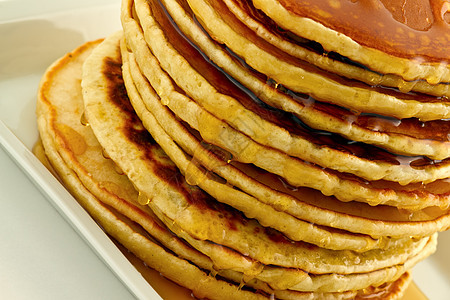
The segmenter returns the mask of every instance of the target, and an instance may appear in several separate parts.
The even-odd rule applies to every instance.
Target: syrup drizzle
[[[85,111],[81,114],[80,121],[80,122],[82,125],[87,127],[90,126],[90,125],[86,117]]]

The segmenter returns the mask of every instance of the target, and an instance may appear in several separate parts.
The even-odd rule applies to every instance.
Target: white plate
[[[89,1],[89,8],[76,8],[66,4],[63,11],[44,15],[40,14],[24,19],[11,19],[0,0],[0,121],[0,143],[54,206],[91,246],[137,298],[146,299],[159,299],[155,293],[120,253],[101,230],[85,213],[65,190],[43,167],[30,152],[38,136],[35,120],[35,98],[39,80],[47,66],[62,55],[88,40],[104,37],[120,28],[119,15],[119,4],[107,5],[107,0]],[[437,253],[417,266],[414,271],[415,282],[429,298],[447,300],[450,294],[450,259],[446,253],[450,253],[450,232],[441,234]],[[29,0],[31,7],[22,4],[6,6],[18,9],[28,7],[22,15],[33,15],[33,6],[35,12],[42,13],[42,3],[31,5],[35,1]],[[9,167],[0,170],[1,178],[5,178],[14,173]],[[60,9],[63,1],[46,0],[47,5],[58,4]],[[20,201],[19,196],[6,200],[11,202]],[[21,16],[16,10],[11,10],[12,16]],[[0,155],[0,162],[6,166],[5,158]],[[0,218],[0,238],[2,233],[2,222]],[[100,3],[100,6],[91,7],[96,3]],[[25,185],[24,190],[33,188]]]

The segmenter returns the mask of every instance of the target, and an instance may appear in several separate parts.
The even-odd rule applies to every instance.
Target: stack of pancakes
[[[410,280],[409,269],[435,251],[437,232],[450,228],[450,129],[449,2],[420,2],[421,10],[388,1],[216,0],[123,0],[121,14],[123,29],[104,40],[86,43],[53,64],[42,79],[37,106],[38,123],[45,155],[61,180],[106,231],[147,264],[175,282],[192,290],[195,297],[213,299],[342,299],[367,298],[396,299],[401,297]]]

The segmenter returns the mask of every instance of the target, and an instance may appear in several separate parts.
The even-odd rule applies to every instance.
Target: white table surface
[[[1,146],[0,149],[0,299],[136,299],[89,245],[40,191]],[[437,254],[416,266],[414,272],[415,281],[431,300],[450,299],[450,231],[441,235]],[[60,1],[50,0],[0,0],[0,24],[9,21],[62,11],[73,10],[98,5],[119,5],[118,0],[65,0]],[[15,120],[9,120],[9,115],[1,115],[2,103],[13,99],[5,99],[5,91],[9,87],[5,85],[5,66],[0,64],[0,118],[8,124],[14,124]],[[41,61],[32,66],[37,70],[44,68],[52,61]],[[29,97],[36,85],[24,87],[24,95]],[[0,56],[7,52],[0,32]],[[57,43],[53,45],[54,51],[63,53],[72,49],[61,48]],[[29,122],[33,122],[34,112],[29,110],[24,113]],[[28,78],[35,85],[39,78]],[[73,48],[82,41],[73,40]],[[28,148],[32,141],[24,141]],[[34,39],[31,31],[29,39]],[[22,141],[25,137],[18,136]]]
[[[0,299],[135,299],[128,290],[50,203],[34,186],[27,177],[15,164],[4,151],[0,149]]]

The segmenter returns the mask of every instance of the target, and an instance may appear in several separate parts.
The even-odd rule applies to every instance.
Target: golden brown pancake
[[[148,264],[180,284],[194,288],[194,281],[202,280],[202,284],[195,288],[194,294],[200,297],[209,297],[213,299],[225,294],[231,298],[240,299],[247,297],[254,299],[265,299],[262,295],[240,290],[237,286],[211,276],[187,261],[177,257],[153,241],[143,229],[133,223],[115,209],[99,200],[104,200],[125,212],[135,216],[141,214],[139,210],[123,200],[136,198],[125,190],[127,182],[122,179],[122,184],[115,189],[94,189],[97,198],[86,188],[85,183],[91,182],[91,189],[94,185],[103,186],[106,182],[102,175],[106,173],[111,179],[124,177],[118,174],[111,161],[103,157],[101,145],[89,144],[88,148],[91,155],[97,153],[100,164],[93,163],[84,159],[80,149],[85,149],[87,141],[93,142],[93,135],[89,128],[81,125],[80,120],[83,110],[76,109],[79,105],[83,106],[80,85],[82,63],[86,57],[100,42],[99,41],[86,43],[59,60],[48,69],[41,83],[38,105],[39,127],[45,146],[44,152],[67,188],[77,199],[80,203],[102,227],[106,232],[114,237]],[[80,132],[73,130],[62,133],[52,130],[52,125],[60,124],[61,118],[71,126],[77,128]],[[94,177],[83,174],[86,170],[93,171]],[[85,178],[83,183],[80,178]],[[72,118],[67,119],[72,114]]]
[[[327,52],[316,42],[293,35],[291,32],[285,31],[276,26],[273,21],[252,5],[251,1],[221,0],[214,3],[222,2],[227,6],[228,10],[234,14],[238,19],[259,36],[283,51],[292,56],[297,57],[330,72],[352,79],[356,79],[364,82],[370,85],[385,86],[398,88],[403,92],[415,91],[436,96],[450,96],[449,84],[441,83],[436,85],[432,85],[423,80],[406,81],[397,75],[391,74],[381,74],[370,70],[359,64],[348,59],[334,52]]]
[[[200,207],[201,212],[200,216],[195,210],[194,204],[188,207],[185,205],[180,205],[184,208],[183,212],[172,212],[177,209],[174,204],[165,203],[167,204],[156,204],[159,208],[153,206],[155,199],[148,204],[155,210],[162,220],[174,217],[168,217],[171,215],[177,217],[174,219],[165,221],[166,225],[168,226],[178,234],[182,236],[186,239],[185,232],[190,232],[194,235],[196,239],[204,240],[219,239],[222,243],[226,241],[226,238],[222,236],[221,232],[228,231],[225,229],[218,229],[219,236],[213,237],[214,233],[212,230],[214,227],[219,225],[222,221],[213,215],[217,214],[214,213],[212,208],[209,209],[206,205]],[[165,142],[160,142],[163,140],[168,140],[161,131],[158,131],[157,126],[154,121],[149,120],[148,111],[144,123],[151,132],[163,147],[167,147]],[[127,88],[129,94],[132,99],[136,97],[135,95],[136,91],[132,91],[133,88],[128,81]],[[236,215],[232,216],[231,211],[224,215],[228,221],[240,218]],[[141,112],[142,103],[138,108],[135,102],[135,108],[142,117],[145,114]],[[252,235],[259,235],[259,230],[252,229]],[[228,247],[233,248],[238,242],[237,238],[233,242],[234,246],[228,245]],[[233,227],[236,228],[242,228],[238,221]],[[251,226],[251,221],[245,222],[246,226]],[[164,216],[163,210],[165,210],[169,215]],[[183,226],[183,222],[185,218],[187,223]],[[277,253],[281,253],[281,248],[279,248]],[[208,217],[202,217],[201,215],[206,215],[207,213]],[[221,248],[220,248],[214,252],[220,252]],[[176,154],[170,157],[179,156],[180,155]],[[180,226],[184,228],[175,230]],[[214,251],[208,249],[208,253]],[[247,241],[250,242],[249,237],[247,237]],[[219,212],[219,218],[222,213]],[[266,245],[264,248],[269,249]],[[246,254],[248,250],[244,250]],[[154,125],[147,125],[152,123]],[[217,194],[221,192],[218,190]],[[289,255],[285,255],[287,258]]]
[[[148,198],[149,206],[156,212],[160,210],[185,230],[196,234],[197,238],[210,240],[216,243],[226,245],[228,249],[220,247],[215,251],[221,251],[230,258],[229,264],[249,275],[257,274],[261,271],[259,261],[264,264],[298,267],[316,273],[336,272],[341,273],[366,272],[400,263],[420,252],[426,244],[427,238],[416,241],[414,240],[383,251],[375,250],[359,253],[333,251],[310,246],[302,242],[292,243],[283,241],[282,235],[263,228],[255,221],[245,219],[239,212],[218,203],[211,197],[196,187],[187,185],[183,177],[155,142],[166,137],[159,135],[154,135],[155,140],[143,129],[126,98],[121,97],[120,88],[116,83],[113,87],[106,85],[108,77],[97,71],[106,69],[109,75],[117,72],[120,61],[112,61],[111,58],[103,59],[101,51],[94,51],[84,65],[83,79],[82,84],[87,118],[91,127],[108,154],[128,176],[138,190]],[[238,262],[230,259],[240,253],[246,253]],[[338,253],[346,256],[345,263],[340,259]],[[248,259],[248,267],[241,264]],[[299,260],[298,256],[312,259]],[[373,264],[373,257],[377,257],[377,263]],[[315,260],[318,256],[321,263]],[[104,88],[99,88],[103,82]],[[277,235],[277,240],[272,238]],[[280,256],[275,253],[285,254]],[[141,170],[138,174],[135,170]],[[224,229],[227,234],[223,235]]]
[[[145,5],[140,2],[136,2],[143,29],[149,46],[161,66],[177,84],[178,88],[167,86],[160,93],[181,89],[193,100],[212,115],[228,123],[232,127],[241,133],[247,135],[256,142],[264,146],[273,148],[290,155],[323,167],[354,174],[369,180],[385,179],[403,184],[420,181],[428,182],[447,177],[450,169],[450,160],[437,161],[428,163],[424,161],[420,166],[414,162],[407,164],[398,161],[389,153],[381,151],[377,148],[339,140],[333,136],[321,135],[316,132],[305,130],[303,126],[282,112],[267,108],[256,99],[240,89],[199,55],[186,43],[182,45],[183,39],[176,35],[176,30],[170,30],[169,21],[157,17],[161,14],[156,5],[150,10],[140,10]],[[198,128],[204,139],[210,142],[213,137],[221,137],[227,135],[223,129],[224,125],[210,122],[210,118],[201,118],[206,114],[196,114],[198,121]],[[255,160],[250,156],[256,152],[252,145],[245,146],[250,160]],[[242,138],[229,136],[228,140],[230,145]],[[179,64],[177,68],[172,68],[175,57]],[[164,31],[157,28],[164,25]],[[236,152],[221,146],[232,153]],[[156,68],[156,64],[151,65]]]
[[[181,284],[191,287],[192,273],[188,270],[196,270],[200,276],[206,279],[201,287],[197,287],[193,292],[197,295],[206,295],[212,298],[217,297],[217,291],[229,290],[232,297],[253,297],[247,291],[240,292],[238,287],[225,283],[212,277],[181,259],[173,256],[169,251],[176,251],[184,257],[188,257],[210,271],[214,271],[214,266],[199,253],[187,247],[156,221],[148,207],[137,204],[138,195],[124,175],[120,174],[111,160],[106,158],[101,146],[95,141],[95,137],[87,124],[82,125],[80,121],[83,116],[80,80],[82,63],[99,41],[81,46],[55,63],[48,71],[42,81],[38,103],[39,127],[46,148],[36,147],[37,154],[46,161],[48,157],[62,180],[85,208],[103,227],[107,232],[116,238],[144,260],[147,264],[161,271],[163,266],[165,275],[173,278]],[[146,228],[147,232],[122,214],[125,214]],[[154,242],[154,238],[168,246],[171,250],[166,249]],[[109,40],[118,40],[120,34],[109,38],[103,47],[108,46]],[[90,161],[85,158],[86,154],[98,158]],[[55,126],[64,126],[68,130],[58,131]],[[239,274],[231,274],[232,278],[240,279]],[[187,276],[177,274],[183,270]]]
[[[355,61],[359,62],[373,70],[384,74],[388,73],[397,74],[408,80],[424,79],[433,84],[440,82],[450,82],[449,56],[448,51],[450,37],[448,12],[450,8],[446,1],[386,1],[370,0],[353,2],[285,0],[253,0],[253,4],[260,9],[272,19],[281,27],[305,38],[319,42],[328,51],[334,51]]]

